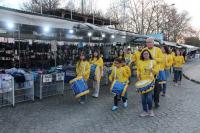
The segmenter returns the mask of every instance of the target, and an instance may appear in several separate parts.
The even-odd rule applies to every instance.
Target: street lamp
[[[102,38],[105,38],[105,34],[102,34]]]
[[[49,33],[50,29],[50,27],[49,26],[45,26],[43,29],[44,33]]]
[[[92,33],[90,32],[88,32],[89,42],[90,45],[90,38],[92,35]]]
[[[72,34],[74,33],[74,30],[71,29],[70,31],[69,29],[69,33]]]
[[[13,30],[14,28],[14,23],[10,22],[8,22],[7,25],[8,30]]]
[[[116,37],[113,35],[111,35],[111,38],[114,39]]]

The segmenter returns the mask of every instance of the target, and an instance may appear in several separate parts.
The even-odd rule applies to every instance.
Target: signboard
[[[46,74],[44,75],[43,76],[43,83],[47,83],[52,82],[52,75],[50,74]]]
[[[57,73],[56,76],[56,81],[63,81],[64,79],[64,73]]]

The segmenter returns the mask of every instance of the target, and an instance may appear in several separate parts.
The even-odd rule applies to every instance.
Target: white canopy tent
[[[185,44],[178,44],[181,46],[187,48],[187,52],[195,51],[196,50],[200,49],[199,47],[197,47]]]

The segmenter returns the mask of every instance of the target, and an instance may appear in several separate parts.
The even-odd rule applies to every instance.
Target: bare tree
[[[27,3],[27,1],[23,3],[23,9],[29,11],[33,12],[37,12],[46,11],[58,8],[59,4],[60,4],[60,0],[33,0],[29,1]]]

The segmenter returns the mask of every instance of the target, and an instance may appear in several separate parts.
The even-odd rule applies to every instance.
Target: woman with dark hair
[[[76,75],[78,76],[82,76],[86,82],[89,78],[90,72],[90,65],[88,61],[86,60],[85,53],[83,52],[81,52],[79,56],[78,61],[76,65]],[[84,95],[85,96],[81,96],[80,100],[80,104],[84,104],[85,102],[86,96]]]
[[[95,72],[93,73],[94,77],[92,78],[93,82],[93,88],[95,89],[93,94],[92,96],[96,98],[98,98],[99,94],[100,86],[100,81],[102,76],[103,70],[103,64],[104,66],[103,60],[99,52],[100,51],[94,51],[91,60],[90,58],[90,62],[91,66],[94,66],[95,70],[90,72]]]
[[[125,55],[123,49],[120,49],[118,52],[118,58],[123,59],[121,58],[125,58]]]
[[[181,84],[182,76],[182,68],[185,63],[184,57],[182,56],[180,51],[178,48],[175,53],[174,62],[173,60],[174,70],[174,78],[175,86],[178,86],[178,83]]]
[[[137,63],[139,64],[137,68],[137,77],[138,81],[149,80],[151,80],[155,78],[154,75],[156,75],[159,71],[155,60],[153,60],[152,56],[149,50],[145,49],[146,50],[143,50],[140,57],[140,61]],[[140,115],[141,117],[150,116],[154,117],[153,107],[152,109],[153,95],[153,90],[144,94],[141,94],[142,103],[143,111]]]
[[[163,56],[163,61],[160,67],[162,68],[160,69],[163,69],[165,73],[165,77],[166,81],[164,83],[163,81],[162,88],[163,86],[162,93],[163,93],[162,96],[165,96],[166,92],[167,85],[167,80],[170,76],[170,69],[173,63],[173,59],[171,55],[170,56],[170,51],[168,47],[169,46],[165,46],[161,47],[161,49],[163,53],[164,57]]]

